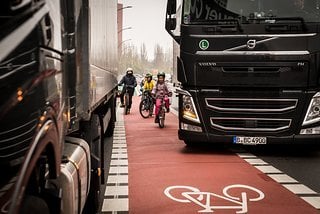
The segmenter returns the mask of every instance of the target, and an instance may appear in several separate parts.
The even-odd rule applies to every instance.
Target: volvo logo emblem
[[[248,40],[247,44],[247,48],[250,49],[254,49],[256,45],[256,40]]]

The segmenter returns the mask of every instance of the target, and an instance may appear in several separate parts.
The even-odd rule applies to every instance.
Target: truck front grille
[[[21,119],[21,123],[20,121],[16,122],[14,127],[1,127],[0,134],[0,163],[6,163],[10,162],[12,164],[13,160],[17,165],[17,161],[21,161],[22,158],[29,147],[32,140],[37,123],[37,114],[33,114],[26,120]]]
[[[291,124],[291,119],[285,119],[263,118],[239,118],[219,117],[210,117],[211,125],[216,128],[227,131],[227,130],[234,131],[263,131],[267,132],[280,131],[285,130],[289,128]]]
[[[262,136],[267,135],[291,135],[295,133],[298,127],[297,120],[300,115],[296,113],[299,111],[300,113],[303,102],[301,97],[290,94],[292,97],[281,94],[272,92],[268,93],[262,92],[248,92],[252,96],[261,98],[228,97],[203,97],[204,107],[204,111],[208,116],[205,120],[211,129],[210,132],[217,134],[226,134],[224,133],[239,135],[244,134],[242,135],[258,134]],[[236,93],[241,93],[240,96],[247,96],[246,92],[242,91],[240,92],[234,92],[224,96],[236,95]],[[276,96],[274,98],[266,97],[267,96]]]
[[[231,98],[206,98],[205,100],[206,104],[208,107],[218,111],[222,111],[231,112],[231,111],[238,112],[267,112],[265,113],[272,112],[283,112],[295,109],[297,105],[298,101],[297,99],[251,99]]]

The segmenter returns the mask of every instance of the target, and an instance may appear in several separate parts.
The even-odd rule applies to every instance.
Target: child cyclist
[[[169,100],[168,96],[171,96],[172,94],[169,90],[165,82],[165,73],[163,72],[159,72],[157,75],[158,79],[157,82],[153,88],[152,93],[156,100],[156,104],[155,113],[156,117],[155,118],[155,123],[159,122],[159,119],[158,114],[160,109],[162,98],[164,99],[166,110],[167,108],[167,112],[169,112]]]
[[[143,89],[146,91],[150,91],[151,92],[155,84],[155,83],[152,79],[152,75],[149,73],[148,73],[145,75],[146,81],[144,81]]]
[[[152,116],[154,103],[153,99],[151,95],[151,93],[155,85],[154,79],[153,81],[152,78],[152,74],[148,73],[145,75],[145,79],[144,84],[142,90],[143,88],[142,100],[148,97],[150,101],[149,112],[149,116]]]

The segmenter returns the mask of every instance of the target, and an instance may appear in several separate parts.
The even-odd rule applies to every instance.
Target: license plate
[[[266,144],[267,142],[267,141],[266,137],[244,137],[234,136],[233,138],[233,142],[234,144],[251,145]]]

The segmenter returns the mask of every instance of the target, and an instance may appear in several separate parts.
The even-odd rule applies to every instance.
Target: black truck
[[[168,0],[166,15],[166,29],[179,45],[177,64],[177,79],[181,87],[179,91],[179,137],[187,144],[198,142],[230,143],[251,145],[264,144],[297,144],[320,143],[320,79],[319,75],[320,65],[320,0],[182,0],[179,6],[175,0]]]
[[[117,84],[117,0],[2,0],[0,4],[0,165],[1,169],[0,184],[0,213],[98,213],[100,193],[100,184],[104,182],[104,156],[103,145],[105,136],[112,135],[115,121],[115,91]]]

